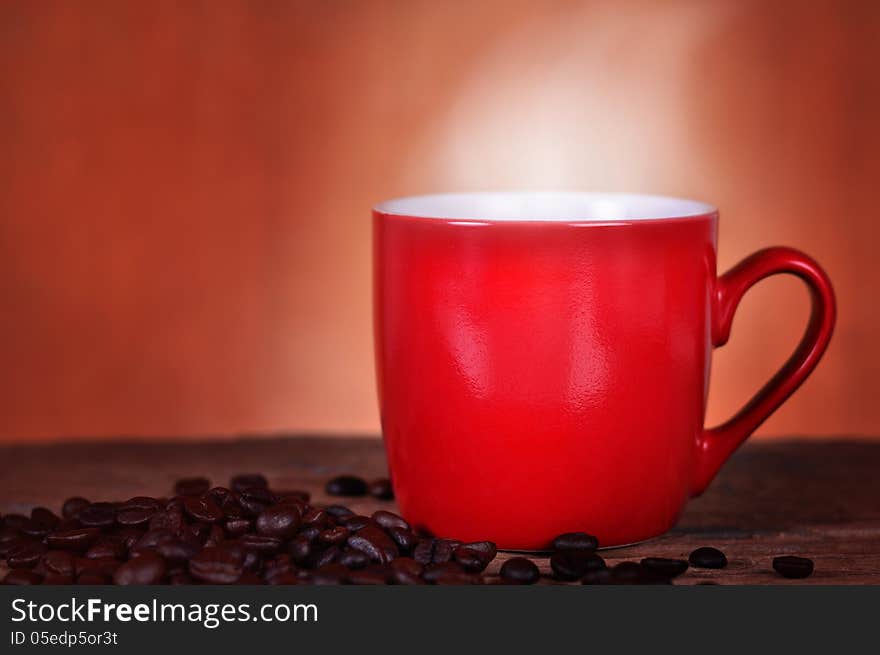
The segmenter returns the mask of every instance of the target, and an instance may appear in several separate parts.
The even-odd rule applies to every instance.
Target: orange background
[[[840,309],[837,335],[816,374],[761,430],[762,434],[880,433],[878,310],[878,183],[880,179],[880,2],[412,2],[314,2],[3,2],[0,11],[0,441],[89,436],[212,434],[290,430],[371,433],[378,431],[372,363],[369,206],[381,199],[411,193],[492,188],[552,188],[656,192],[709,199],[722,209],[720,265],[723,270],[759,247],[780,243],[800,247],[824,264],[836,285]],[[788,355],[806,323],[807,295],[796,280],[774,278],[750,293],[741,306],[729,345],[716,353],[710,399],[710,423],[730,415]]]

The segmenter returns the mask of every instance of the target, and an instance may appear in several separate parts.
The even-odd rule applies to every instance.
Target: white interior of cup
[[[698,201],[661,196],[620,193],[563,192],[471,192],[414,196],[395,199],[380,203],[374,209],[380,213],[430,219],[450,219],[484,221],[562,221],[581,222],[600,221],[605,222],[679,218],[709,214],[716,210],[713,206]]]

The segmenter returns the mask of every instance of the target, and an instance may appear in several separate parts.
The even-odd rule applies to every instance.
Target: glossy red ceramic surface
[[[797,388],[817,363],[831,336],[835,310],[830,282],[815,262],[794,250],[778,247],[754,254],[722,277],[716,277],[717,213],[651,220],[533,221],[456,220],[391,214],[374,211],[376,346],[381,418],[391,474],[401,511],[410,522],[438,534],[466,540],[489,539],[508,549],[543,549],[559,532],[591,532],[606,546],[637,542],[663,533],[674,524],[688,498],[702,491],[731,452]],[[712,348],[726,343],[734,311],[744,292],[759,279],[781,271],[800,275],[812,290],[813,312],[804,340],[779,374],[731,421],[710,431],[703,428]]]

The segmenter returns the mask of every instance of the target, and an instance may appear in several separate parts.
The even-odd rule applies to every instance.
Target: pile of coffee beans
[[[135,497],[123,502],[92,501],[76,496],[64,502],[59,515],[44,507],[34,508],[29,516],[10,514],[0,517],[0,557],[8,566],[4,584],[136,584],[305,584],[408,585],[535,584],[542,576],[533,560],[520,556],[505,560],[497,577],[484,574],[497,554],[496,545],[490,541],[466,542],[423,533],[395,513],[383,509],[363,516],[340,504],[312,505],[308,491],[271,489],[264,475],[245,474],[232,477],[228,487],[212,487],[208,479],[197,477],[178,480],[170,498]],[[594,536],[580,532],[559,535],[551,544],[550,566],[553,580],[589,584],[667,584],[690,567],[723,568],[728,561],[716,548],[697,548],[687,561],[652,557],[608,567],[597,551],[599,544]],[[368,481],[348,474],[329,480],[324,491],[333,496],[372,496],[382,501],[394,498],[388,479]],[[791,556],[775,558],[772,567],[784,577],[801,578],[812,574],[812,561]]]

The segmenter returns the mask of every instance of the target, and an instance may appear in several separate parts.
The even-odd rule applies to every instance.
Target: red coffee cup
[[[466,540],[490,539],[505,549],[545,549],[560,532],[583,531],[596,535],[603,546],[629,544],[660,535],[674,525],[687,499],[702,492],[726,459],[809,376],[829,343],[835,319],[835,301],[830,280],[814,260],[793,249],[778,247],[756,252],[719,278],[716,272],[717,210],[701,202],[646,195],[574,193],[467,193],[411,197],[384,202],[373,209],[376,354],[381,421],[392,480],[401,511],[410,523],[440,535]],[[775,273],[792,273],[805,281],[812,295],[812,312],[805,335],[791,358],[736,416],[716,428],[704,429],[711,351],[727,341],[735,309],[744,293],[756,282]]]

